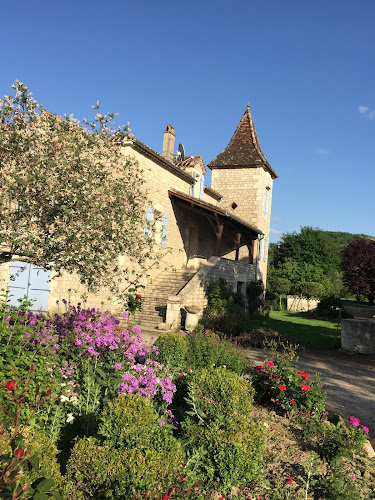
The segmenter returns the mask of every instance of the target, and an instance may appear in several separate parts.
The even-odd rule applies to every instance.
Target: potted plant
[[[361,295],[367,297],[368,302],[344,301],[342,305],[346,311],[357,319],[371,319],[375,314],[375,307],[374,303],[375,297],[375,240],[367,240],[363,238],[352,241],[346,246],[342,253],[343,282],[351,293],[359,296]]]

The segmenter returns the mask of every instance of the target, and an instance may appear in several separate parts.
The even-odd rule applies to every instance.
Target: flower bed
[[[3,304],[1,309],[0,368],[1,383],[0,396],[1,421],[0,428],[0,490],[11,498],[62,498],[66,499],[105,498],[153,499],[206,498],[332,498],[338,492],[348,498],[367,498],[371,487],[371,464],[361,450],[369,430],[351,415],[346,425],[332,425],[325,419],[324,398],[319,379],[297,369],[295,351],[279,352],[254,369],[236,346],[207,331],[200,330],[184,337],[167,334],[160,336],[153,348],[144,344],[140,331],[120,328],[119,319],[109,314],[77,305],[50,319],[29,312],[24,304],[16,311]]]

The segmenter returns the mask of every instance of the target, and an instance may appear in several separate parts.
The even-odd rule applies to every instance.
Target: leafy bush
[[[157,359],[159,363],[162,363],[168,367],[172,367],[174,368],[179,367],[181,368],[186,365],[187,360],[186,357],[188,349],[188,343],[186,337],[179,335],[167,333],[165,334],[161,334],[157,339],[154,344],[158,349]]]
[[[245,330],[246,320],[246,313],[244,307],[244,297],[234,292],[223,278],[218,281],[210,283],[207,289],[208,304],[203,313],[200,323],[206,329],[222,332],[227,335],[237,335]]]
[[[264,290],[264,286],[262,280],[252,281],[247,284],[246,289],[246,293],[248,300],[249,309],[250,315],[260,307],[264,305],[263,300]]]
[[[341,265],[344,272],[343,281],[351,293],[358,295],[362,295],[366,296],[369,302],[373,304],[375,297],[375,240],[367,240],[360,238],[348,244],[343,251],[341,255],[342,261]]]
[[[175,444],[175,440],[171,435],[171,426],[166,423],[167,417],[161,418],[154,410],[151,404],[143,396],[136,394],[122,394],[115,399],[106,406],[103,411],[100,418],[99,433],[104,439],[104,443],[112,447],[122,450],[129,450],[139,447],[148,447],[158,450],[164,450],[170,452]]]
[[[111,498],[115,499],[122,498],[139,498],[160,499],[174,479],[176,471],[182,468],[180,448],[177,442],[174,452],[159,451],[146,447],[138,447],[128,451],[122,451],[103,444],[94,437],[81,439],[74,447],[67,465],[66,483],[66,492],[68,497],[81,499],[92,498]]]
[[[255,390],[254,402],[273,408],[276,413],[282,414],[288,411],[296,411],[314,414],[319,418],[325,410],[324,403],[326,396],[322,391],[322,384],[317,373],[311,381],[308,373],[297,369],[295,365],[296,361],[295,352],[291,349],[284,352],[276,353],[274,360],[265,360],[263,364],[254,368],[251,376],[251,380]]]
[[[113,449],[106,445],[102,445],[98,439],[91,437],[79,440],[73,448],[67,465],[66,476],[67,483],[65,489],[67,496],[80,499],[89,498],[128,498],[130,481],[129,476],[129,470],[126,464],[126,453]]]
[[[247,366],[245,356],[240,348],[235,344],[220,337],[216,334],[207,330],[198,329],[198,330],[187,335],[188,345],[188,351],[187,358],[189,367],[195,369],[214,366],[225,366],[230,370],[238,374],[243,374]]]
[[[298,286],[300,294],[308,298],[315,297],[320,297],[323,293],[324,288],[322,284],[317,282],[300,282]]]
[[[189,409],[188,414],[198,423],[217,429],[236,429],[243,424],[243,420],[247,414],[251,411],[254,395],[254,390],[249,382],[238,375],[222,367],[218,368],[202,369],[193,372],[189,375],[187,381],[188,387],[187,392],[188,396],[186,399]]]
[[[259,477],[263,466],[263,459],[262,459],[264,444],[263,430],[257,423],[247,420],[247,416],[243,415],[242,425],[235,430],[219,429],[200,425],[190,418],[183,423],[183,437],[188,438],[187,450],[188,458],[186,468],[186,473],[198,482],[204,482],[206,488],[217,486],[224,493],[230,492],[233,487],[240,487],[247,486]]]

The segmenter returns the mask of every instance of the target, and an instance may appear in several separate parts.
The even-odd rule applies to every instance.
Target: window
[[[266,217],[268,212],[268,190],[266,189],[264,194],[264,198],[263,213],[264,217]]]
[[[263,240],[261,240],[263,239],[259,240],[259,249],[258,260],[261,260],[262,254],[262,250]]]
[[[195,196],[196,190],[196,180],[197,174],[194,170],[193,174],[194,182],[191,187],[191,196],[195,197],[196,195]]]
[[[29,299],[34,301],[32,306],[32,310],[37,311],[46,311],[48,307],[48,301],[51,271],[47,271],[39,267],[29,263],[18,261],[12,261],[10,267],[10,277],[8,286],[10,291],[10,297],[9,295],[10,305],[18,307],[19,305],[18,300],[25,296]]]
[[[146,217],[144,229],[144,236],[150,238],[151,238],[152,234],[152,229],[151,227],[153,219],[153,207],[149,206],[146,209]]]
[[[268,244],[267,236],[264,241],[264,254],[263,259],[265,263],[267,259],[267,242]]]
[[[200,195],[199,197],[202,201],[203,198],[204,186],[204,176],[201,176],[200,181]]]
[[[163,227],[162,234],[161,247],[166,249],[167,245],[168,225],[169,219],[169,215],[166,213],[164,213]]]

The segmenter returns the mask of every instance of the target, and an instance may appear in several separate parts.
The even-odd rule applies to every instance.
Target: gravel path
[[[375,356],[351,355],[335,350],[327,351],[308,351],[298,354],[298,366],[310,374],[320,373],[323,381],[323,388],[327,394],[326,408],[330,412],[336,413],[346,418],[352,415],[360,419],[361,424],[367,426],[370,430],[369,438],[375,449]],[[263,362],[265,354],[262,349],[251,348],[245,351],[247,356],[256,364]]]

